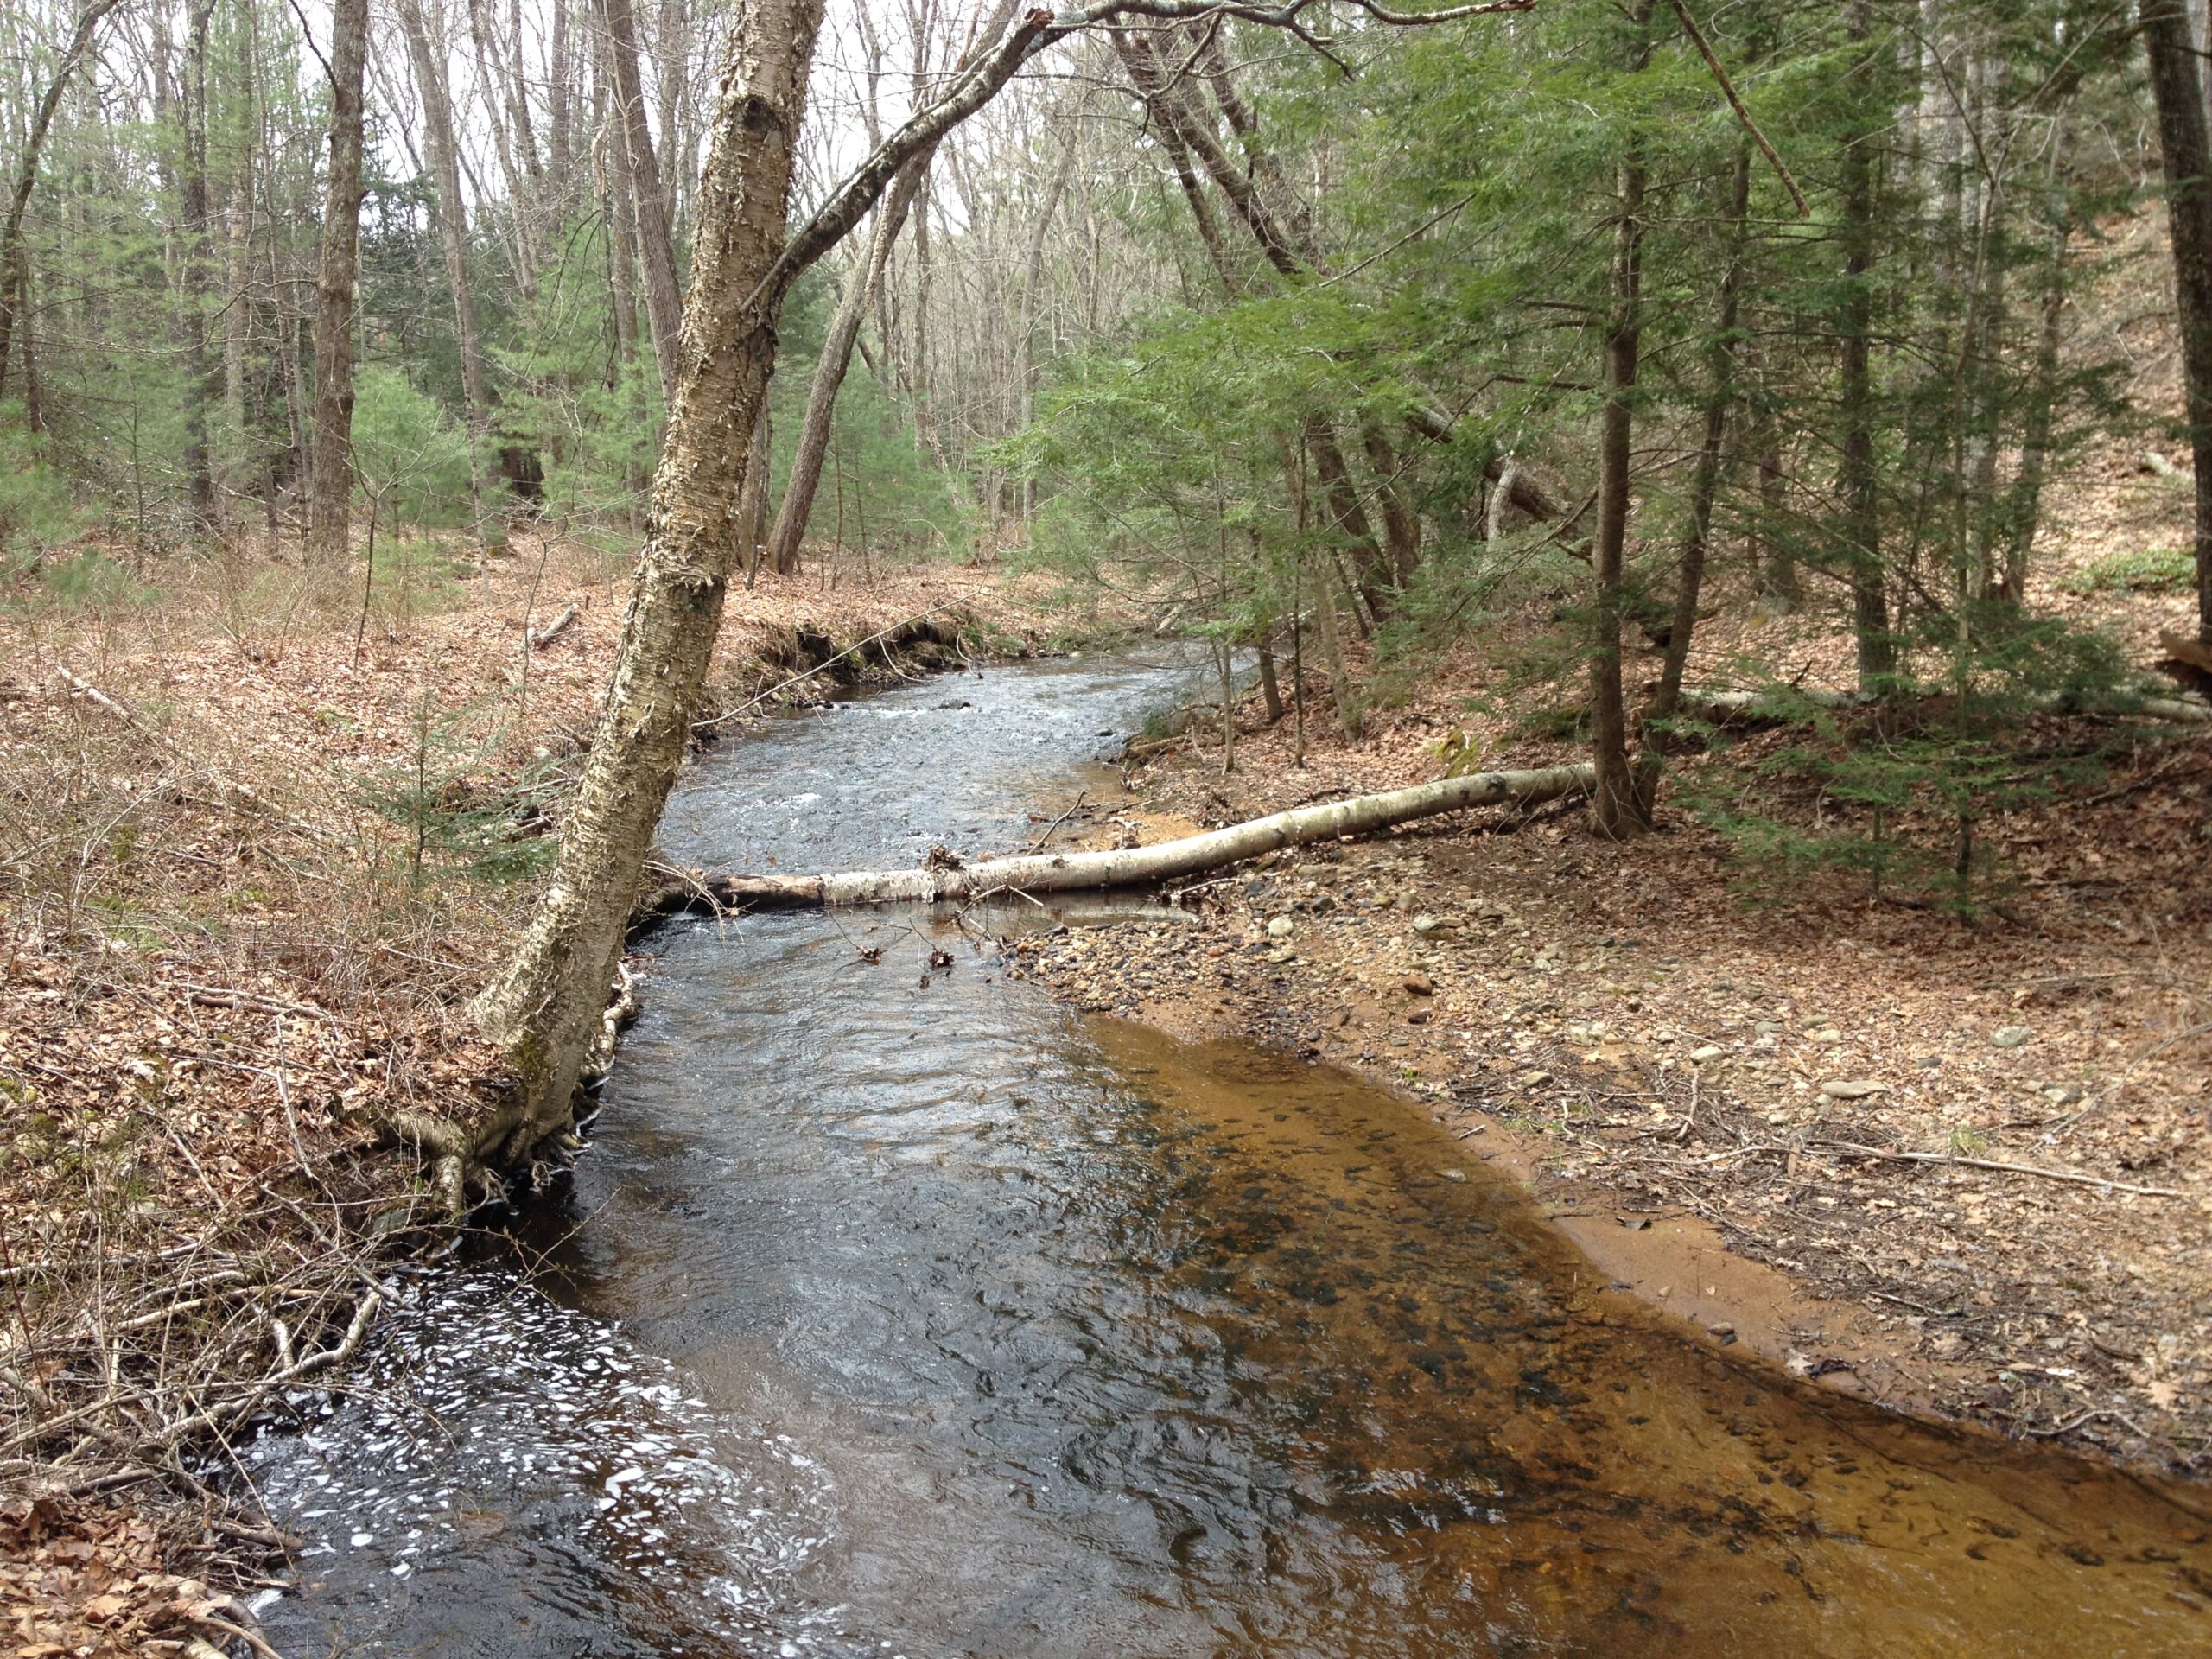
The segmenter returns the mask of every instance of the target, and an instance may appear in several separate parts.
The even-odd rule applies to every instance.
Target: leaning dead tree
[[[944,861],[920,869],[814,875],[711,875],[669,891],[669,909],[701,899],[728,909],[787,909],[987,898],[1000,893],[1041,893],[1147,885],[1191,876],[1290,847],[1375,833],[1418,819],[1480,806],[1510,804],[1528,807],[1588,793],[1596,780],[1595,766],[1586,763],[1540,769],[1471,774],[1283,812],[1186,837],[1133,849],[1020,855],[961,865]]]
[[[1025,14],[994,44],[977,52],[787,236],[786,213],[795,146],[823,0],[744,0],[732,22],[698,205],[694,258],[666,437],[654,480],[649,523],[610,684],[550,880],[512,963],[471,1006],[480,1029],[503,1048],[516,1077],[506,1107],[475,1135],[471,1155],[515,1160],[568,1122],[582,1063],[601,1026],[651,838],[679,771],[713,650],[734,556],[744,461],[775,361],[778,320],[792,283],[861,223],[902,168],[990,100],[1024,64],[1056,42],[1126,16],[1197,22],[1226,16],[1287,29],[1313,43],[1309,0],[1267,6],[1198,0],[1109,0]],[[1372,0],[1352,0],[1360,12],[1382,24],[1405,28],[1527,8],[1532,0],[1509,0],[1405,15]]]

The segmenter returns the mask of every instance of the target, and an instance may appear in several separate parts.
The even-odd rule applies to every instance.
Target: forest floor
[[[296,567],[256,546],[128,566],[82,557],[0,605],[0,1612],[22,1655],[176,1653],[252,1623],[238,1600],[283,1542],[225,1495],[223,1446],[291,1382],[334,1373],[372,1320],[380,1293],[369,1267],[441,1219],[416,1152],[381,1128],[410,1110],[454,1116],[498,1088],[498,1056],[471,1037],[460,1006],[510,946],[607,683],[621,613],[623,563],[579,543],[530,541],[482,563],[426,543],[384,562],[365,621],[359,593],[318,599]],[[948,566],[886,572],[863,585],[768,577],[731,597],[709,700],[713,709],[824,693],[825,677],[784,683],[847,645],[925,616],[978,655],[1032,649],[1046,626],[1035,605],[990,573]]]
[[[1246,1036],[1352,1070],[1421,1102],[1533,1193],[1605,1271],[1662,1306],[1830,1386],[2173,1472],[2212,1469],[2212,731],[2053,716],[2030,721],[2023,746],[2100,752],[2099,776],[1982,826],[1999,860],[1970,915],[1872,889],[1866,877],[1783,873],[1753,862],[1685,803],[1748,801],[1808,827],[1822,803],[1761,774],[1784,734],[1755,734],[1674,761],[1657,833],[1620,845],[1596,840],[1578,806],[1430,819],[1371,841],[1300,849],[1191,885],[1197,925],[1134,923],[1077,930],[1025,948],[1027,968],[1080,1007],[1139,1019],[1191,1038]],[[1148,841],[1440,775],[1440,740],[1477,734],[1486,770],[1583,758],[1573,744],[1531,739],[1507,711],[1544,698],[1469,652],[1405,687],[1347,744],[1310,685],[1300,766],[1294,720],[1268,725],[1256,690],[1239,706],[1234,770],[1224,772],[1217,713],[1076,811],[1066,844],[1107,844],[1134,817]],[[2066,540],[2031,601],[2103,625],[2146,667],[2161,629],[2188,627],[2188,597],[2075,592],[2088,568],[2173,518],[2171,481],[2122,459],[2077,486],[2068,512],[2101,532]],[[1757,671],[1848,688],[1849,638],[1807,616],[1701,629],[1691,682],[1746,683]]]

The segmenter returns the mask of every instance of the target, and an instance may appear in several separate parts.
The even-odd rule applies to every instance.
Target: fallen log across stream
[[[1184,838],[1129,849],[1024,855],[963,865],[941,858],[930,868],[814,875],[709,874],[668,883],[652,894],[645,908],[658,914],[711,906],[728,910],[795,909],[893,903],[977,899],[1000,893],[1036,893],[1146,885],[1202,873],[1287,847],[1373,833],[1424,817],[1484,805],[1532,806],[1585,793],[1595,785],[1594,766],[1584,764],[1529,770],[1475,773],[1279,813]]]

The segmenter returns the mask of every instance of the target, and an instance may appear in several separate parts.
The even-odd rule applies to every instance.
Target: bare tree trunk
[[[518,1083],[500,1128],[514,1156],[566,1122],[575,1082],[608,995],[648,843],[681,765],[717,630],[731,567],[743,465],[772,368],[783,288],[772,280],[782,264],[793,153],[823,0],[750,0],[734,20],[701,198],[700,251],[673,376],[670,422],[655,482],[650,527],[626,617],[615,670],[548,889],[511,963],[472,1005],[480,1027],[506,1050]]]
[[[18,340],[23,368],[25,417],[28,429],[35,435],[46,431],[42,385],[35,340],[30,264],[26,257],[16,267],[12,285],[13,302],[19,313]]]
[[[1672,717],[1680,692],[1695,622],[1720,479],[1726,429],[1736,398],[1736,368],[1740,349],[1738,330],[1742,296],[1748,275],[1745,260],[1751,175],[1751,149],[1747,142],[1739,147],[1731,193],[1731,239],[1710,359],[1710,376],[1702,438],[1694,470],[1679,558],[1676,599],[1663,659],[1661,683],[1648,718],[1657,722]]]
[[[1795,610],[1801,597],[1796,557],[1783,524],[1786,503],[1783,428],[1773,393],[1765,382],[1764,360],[1754,334],[1746,345],[1747,367],[1755,384],[1756,427],[1751,441],[1758,484],[1758,516],[1756,522],[1755,542],[1762,603],[1767,609],[1787,613]]]
[[[836,403],[872,294],[880,282],[893,245],[923,184],[931,156],[925,153],[909,162],[895,179],[877,213],[866,249],[851,268],[818,357],[783,498],[768,542],[768,561],[779,575],[791,575],[798,569],[800,546],[810,518],[831,436]]]
[[[761,551],[768,537],[772,428],[770,411],[764,399],[749,440],[741,490],[738,516],[750,588],[759,566]]]
[[[2212,645],[2212,143],[2208,143],[2205,95],[2182,0],[2142,0],[2142,31],[2158,118],[2182,342],[2186,413],[2195,468],[2195,551],[2200,642]]]
[[[1260,632],[1255,649],[1267,721],[1271,726],[1280,722],[1285,714],[1285,706],[1281,690],[1274,645],[1274,623],[1271,620]]]
[[[1160,61],[1154,48],[1132,32],[1116,30],[1113,43],[1146,107],[1174,137],[1171,156],[1193,155],[1237,213],[1272,266],[1284,276],[1306,276],[1315,269],[1314,249],[1304,238],[1302,219],[1286,225],[1263,197],[1251,173],[1236,166],[1187,92]],[[1332,421],[1319,413],[1307,418],[1303,428],[1319,480],[1358,574],[1357,588],[1370,614],[1379,619],[1388,613],[1394,561],[1385,556],[1360,502]],[[1394,537],[1394,552],[1417,558],[1418,536],[1409,514],[1385,530]],[[1225,286],[1236,291],[1228,261],[1210,234],[1207,242]],[[1197,210],[1195,181],[1184,187]],[[1389,456],[1389,445],[1376,435],[1382,455]],[[1200,217],[1202,235],[1208,230],[1209,219]],[[1392,498],[1385,498],[1386,516],[1393,510]],[[1248,149],[1256,147],[1256,139],[1247,137]]]
[[[508,211],[514,234],[517,282],[524,291],[533,289],[539,261],[534,221],[539,168],[528,109],[519,73],[506,75],[487,9],[488,0],[466,0],[474,62],[484,97],[484,118],[493,137],[494,152],[508,194]],[[441,17],[440,54],[435,66],[449,133],[454,128],[450,88],[445,69],[443,29]],[[403,26],[410,13],[420,18],[419,0],[406,0],[402,10]],[[508,44],[518,59],[522,48],[518,27]],[[418,61],[417,80],[423,79]]]
[[[353,475],[351,425],[353,401],[352,334],[359,253],[359,219],[363,194],[363,88],[368,7],[367,0],[334,0],[330,58],[332,111],[325,202],[313,338],[315,378],[307,558],[311,568],[339,569],[347,557]]]
[[[623,173],[637,233],[648,325],[664,397],[673,405],[680,365],[683,309],[658,162],[653,149],[641,84],[632,0],[601,0],[606,23]]]
[[[607,257],[618,372],[626,372],[635,363],[638,353],[635,238],[631,196],[623,168],[621,140],[609,119],[612,73],[606,61],[603,40],[595,63],[594,90],[594,130],[597,135],[592,152],[597,197],[607,229]],[[610,387],[617,377],[609,375]]]
[[[1357,741],[1362,734],[1363,721],[1357,690],[1352,683],[1342,647],[1341,632],[1338,613],[1337,582],[1332,569],[1333,560],[1325,558],[1316,592],[1316,616],[1320,632],[1325,664],[1331,677],[1332,697],[1341,734],[1347,741]]]
[[[1389,609],[1384,583],[1385,562],[1350,474],[1331,421],[1318,414],[1306,416],[1303,429],[1331,519],[1357,574],[1357,588],[1370,615],[1380,620]]]
[[[489,414],[468,268],[466,208],[461,193],[454,128],[446,78],[446,44],[442,33],[433,41],[418,0],[398,0],[397,10],[407,41],[425,114],[425,145],[433,175],[437,222],[448,281],[452,289],[464,398],[470,474],[471,521],[475,532],[487,546],[503,546],[505,539],[495,519],[487,518],[485,506],[483,457]]]
[[[671,248],[677,216],[679,162],[684,152],[681,135],[691,33],[688,7],[683,0],[660,0],[654,42],[661,152],[658,169],[661,182],[663,221],[671,227]]]
[[[242,160],[232,181],[226,220],[226,267],[225,286],[228,298],[225,309],[223,365],[225,425],[227,436],[236,439],[245,433],[247,421],[245,373],[252,310],[248,297],[251,276],[251,172],[250,161]]]
[[[1376,494],[1382,512],[1389,569],[1394,584],[1402,591],[1411,582],[1419,565],[1421,544],[1420,519],[1407,500],[1402,477],[1403,467],[1389,439],[1379,428],[1370,426],[1363,432],[1363,444],[1376,479]]]
[[[548,169],[551,183],[553,232],[557,235],[565,232],[565,219],[574,203],[574,151],[572,134],[572,60],[570,0],[552,0],[550,60]]]
[[[1077,138],[1073,133],[1065,136],[1059,159],[1044,200],[1032,226],[1023,265],[1023,284],[1017,334],[1019,387],[1018,428],[1025,430],[1034,423],[1039,378],[1036,334],[1046,240],[1069,181],[1077,153]],[[1026,469],[1020,481],[1019,515],[1025,539],[1034,532],[1034,476]]]
[[[18,160],[17,171],[4,222],[0,224],[0,391],[3,391],[18,306],[29,292],[27,251],[24,245],[23,226],[29,200],[35,187],[41,150],[67,84],[85,55],[99,24],[121,0],[92,0],[81,12],[36,107]]]
[[[2005,561],[1998,595],[2016,606],[2024,601],[2031,553],[2038,531],[2050,446],[2056,416],[2056,404],[2068,290],[2067,265],[2068,225],[2063,217],[2053,225],[2031,381],[2024,423],[2020,461],[2005,505]]]
[[[1599,474],[1592,565],[1596,583],[1592,608],[1591,721],[1596,775],[1592,818],[1600,834],[1619,840],[1648,827],[1645,808],[1630,767],[1621,661],[1626,528],[1630,509],[1633,399],[1639,367],[1641,322],[1641,272],[1647,172],[1640,138],[1631,137],[1618,170],[1616,226],[1611,280],[1611,308],[1605,347],[1605,397],[1599,443]],[[1632,48],[1631,72],[1641,72],[1649,58],[1649,0],[1636,0],[1630,19],[1638,35]]]
[[[195,0],[188,14],[185,50],[181,200],[183,240],[181,320],[187,381],[184,400],[184,464],[193,519],[204,529],[214,525],[218,513],[208,426],[211,410],[219,409],[221,370],[209,352],[213,219],[208,181],[208,36],[214,0]]]
[[[1844,554],[1853,594],[1859,678],[1862,693],[1876,696],[1897,671],[1897,647],[1890,626],[1882,549],[1871,365],[1876,233],[1872,148],[1878,133],[1889,117],[1876,104],[1872,88],[1859,86],[1850,93],[1864,108],[1850,129],[1844,154],[1841,238],[1845,251],[1840,352],[1841,454],[1838,483],[1841,486]],[[1871,0],[1849,0],[1845,22],[1851,39],[1865,51],[1872,37]]]

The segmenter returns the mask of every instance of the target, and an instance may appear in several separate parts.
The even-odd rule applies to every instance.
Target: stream
[[[572,1181],[483,1260],[394,1276],[395,1305],[346,1388],[242,1452],[270,1511],[308,1539],[296,1591],[262,1607],[269,1637],[285,1655],[860,1656],[2202,1655],[2212,1647],[2212,1497],[1888,1414],[1721,1349],[1618,1293],[1501,1178],[1420,1111],[1328,1067],[1074,1016],[1004,971],[982,935],[1099,918],[1096,898],[1061,906],[684,919],[654,935],[643,1017],[627,1035]],[[670,808],[661,842],[684,862],[751,870],[908,867],[939,842],[971,854],[1021,849],[1077,787],[1111,782],[1094,764],[1186,679],[1174,667],[1095,658],[946,676],[772,725],[704,757]]]

